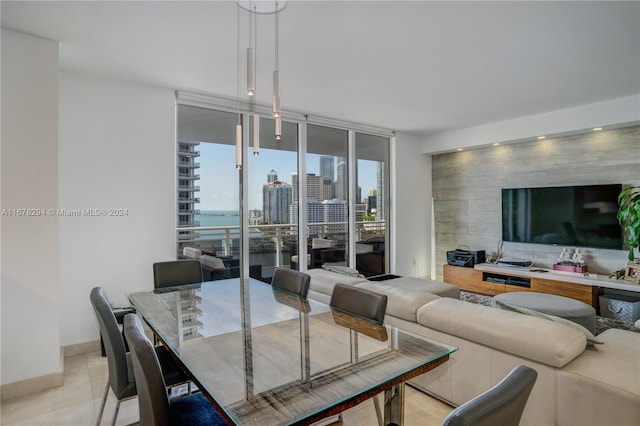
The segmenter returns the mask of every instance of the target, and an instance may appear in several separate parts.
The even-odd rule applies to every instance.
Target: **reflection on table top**
[[[360,402],[369,396],[445,362],[454,348],[386,326],[379,325],[332,310],[328,305],[311,300],[303,300],[256,280],[235,278],[193,285],[129,294],[129,298],[139,313],[191,373],[201,390],[236,424],[287,424],[319,418]]]

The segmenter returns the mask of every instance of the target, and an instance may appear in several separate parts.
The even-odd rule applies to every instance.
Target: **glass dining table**
[[[198,387],[230,425],[275,425],[308,424],[339,413],[385,391],[384,408],[385,423],[404,424],[404,382],[444,363],[456,348],[410,333],[334,310],[328,305],[311,300],[304,300],[257,280],[235,278],[128,294],[129,299],[141,317],[186,370]]]

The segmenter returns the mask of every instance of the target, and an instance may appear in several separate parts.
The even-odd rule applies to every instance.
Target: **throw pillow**
[[[517,312],[528,315],[553,321],[571,326],[584,334],[587,340],[587,344],[593,345],[594,344],[604,344],[604,342],[598,339],[587,329],[583,326],[567,319],[543,313],[529,309],[515,306],[494,299],[494,302],[502,309]]]
[[[184,247],[183,250],[183,255],[184,257],[195,258],[195,259],[199,258],[202,254],[201,250],[199,249],[194,248],[190,247]]]
[[[207,267],[213,270],[220,270],[225,269],[225,265],[222,259],[212,256],[206,255],[202,255],[200,258],[200,262],[202,265]]]
[[[357,270],[346,266],[333,265],[327,264],[322,264],[322,268],[329,271],[334,272],[353,277],[361,278],[365,278],[364,275],[360,274]]]

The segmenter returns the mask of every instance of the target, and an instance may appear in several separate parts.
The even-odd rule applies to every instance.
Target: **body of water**
[[[200,210],[200,214],[195,216],[195,220],[199,221],[201,227],[224,226],[240,226],[240,218],[238,210]]]

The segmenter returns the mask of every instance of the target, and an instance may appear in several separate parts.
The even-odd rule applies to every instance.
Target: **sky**
[[[200,192],[196,194],[200,199],[200,204],[196,207],[202,210],[239,210],[239,176],[238,171],[235,167],[235,145],[201,143],[197,148],[201,154],[196,161],[200,163],[200,168],[195,172],[201,176],[196,185],[200,186]],[[272,170],[277,171],[279,180],[292,184],[291,173],[296,171],[297,166],[296,152],[265,149],[261,149],[259,156],[253,156],[251,148],[249,154],[249,209],[262,209],[262,185],[267,182],[267,175]],[[376,162],[372,161],[360,160],[358,164],[358,182],[362,190],[362,197],[366,196],[368,188],[376,188]],[[309,153],[307,164],[307,173],[314,173],[319,176],[319,155]]]

